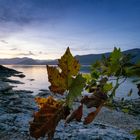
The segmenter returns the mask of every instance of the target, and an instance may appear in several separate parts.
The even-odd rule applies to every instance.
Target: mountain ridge
[[[44,60],[34,59],[26,57],[21,58],[15,57],[17,58],[5,59],[0,59],[0,64],[3,65],[13,65],[11,64],[16,65],[47,65],[45,64],[52,65],[56,65],[58,61],[56,60],[58,59],[50,60]],[[75,59],[78,59],[81,65],[90,65],[96,61],[101,59],[103,54],[106,56],[109,56],[110,52],[106,52],[108,53],[95,54],[79,55],[74,56],[77,58]],[[132,54],[130,55],[135,56],[132,60],[133,63],[135,63],[139,61],[140,61],[140,49],[138,48],[136,48],[134,49],[127,50],[122,52],[126,54]]]

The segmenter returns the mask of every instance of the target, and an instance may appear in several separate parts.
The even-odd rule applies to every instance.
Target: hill
[[[0,64],[3,65],[12,65],[10,64],[19,65],[47,65],[45,64],[51,65],[55,65],[57,64],[57,60],[42,60],[34,59],[26,57],[22,58],[18,58],[6,59],[0,59]],[[106,56],[107,56],[111,53],[109,51],[108,53],[98,54],[93,54],[81,55],[77,55],[75,56],[79,61],[81,65],[90,65],[94,63],[95,61],[100,60],[103,54]],[[138,48],[134,49],[133,49],[122,52],[126,54],[131,54],[133,57],[132,62],[135,63],[139,61],[140,61],[140,49]]]
[[[90,65],[97,61],[98,59],[99,61],[102,57],[102,55],[109,56],[110,53],[109,52],[107,53],[99,54],[95,54],[81,55],[77,55],[76,57],[79,61],[81,65]],[[125,54],[131,54],[133,58],[132,61],[134,63],[138,62],[139,60],[140,62],[140,49],[136,48],[137,49],[133,49],[122,52]]]

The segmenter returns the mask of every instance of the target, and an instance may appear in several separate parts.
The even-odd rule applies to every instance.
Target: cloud
[[[2,43],[7,44],[8,44],[8,42],[4,40],[1,40]]]
[[[61,2],[59,2],[56,0],[48,0],[14,0],[14,3],[13,0],[0,0],[0,22],[14,22],[20,24],[28,24],[33,21],[35,21],[46,20],[47,22],[53,19],[54,20],[59,17],[63,16],[66,12],[63,11],[66,11],[72,5],[70,1],[65,2],[65,0]]]
[[[50,53],[40,51],[38,54],[41,55],[48,55]]]
[[[30,51],[27,53],[19,53],[16,55],[21,56],[33,56],[37,55]]]
[[[18,50],[18,48],[11,48],[13,49],[9,49],[12,51]]]

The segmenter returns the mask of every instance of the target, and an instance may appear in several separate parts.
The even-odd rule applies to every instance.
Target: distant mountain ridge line
[[[13,65],[11,64],[16,65],[47,65],[45,64],[52,65],[56,65],[58,61],[56,60],[58,59],[50,60],[42,60],[34,59],[26,57],[22,57],[24,58],[18,58],[4,59],[0,59],[0,64],[3,65]],[[105,56],[109,56],[110,52],[106,52],[108,53],[97,54],[93,54],[81,55],[77,55],[75,56],[79,61],[81,65],[90,65],[96,61],[101,59],[102,55],[104,54]],[[135,56],[132,60],[133,63],[135,63],[139,61],[140,61],[140,49],[138,48],[134,48],[136,49],[132,49],[124,51],[123,52],[123,53],[128,54],[128,53],[134,56]]]

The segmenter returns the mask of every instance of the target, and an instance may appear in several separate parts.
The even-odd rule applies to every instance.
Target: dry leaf
[[[83,105],[81,105],[77,108],[79,109],[74,110],[71,115],[67,117],[66,122],[67,123],[68,123],[75,119],[76,121],[80,122],[82,117],[83,111]]]

